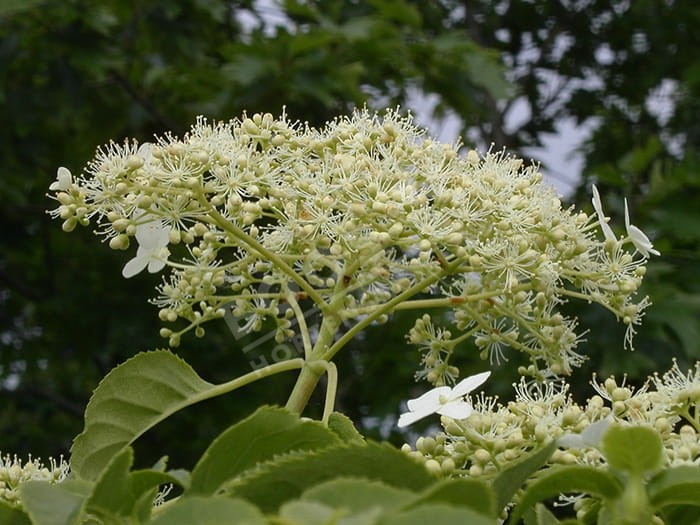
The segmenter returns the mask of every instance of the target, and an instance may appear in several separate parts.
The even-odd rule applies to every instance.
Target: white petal
[[[147,258],[141,257],[137,254],[137,256],[127,262],[122,271],[122,275],[126,278],[130,278],[139,273],[147,266],[148,262]]]
[[[429,407],[433,407],[432,409],[433,413],[440,405],[440,396],[449,397],[451,391],[450,387],[444,386],[432,389],[419,397],[408,401],[407,405],[410,411],[424,410]]]
[[[593,185],[592,188],[593,196],[592,203],[598,217],[599,223],[606,239],[616,241],[616,236],[607,222],[607,218],[604,214],[602,208],[602,204],[599,193],[595,185]]]
[[[157,250],[168,245],[169,241],[169,229],[163,226],[160,221],[144,224],[137,226],[135,236],[140,245],[151,250]]]
[[[648,258],[650,253],[658,256],[661,253],[657,250],[653,249],[653,244],[640,228],[630,224],[627,200],[625,198],[625,222],[627,233],[635,247],[643,256]]]
[[[142,143],[135,154],[139,156],[144,159],[145,162],[148,162],[152,157],[152,143]]]
[[[54,191],[60,190],[63,191],[68,191],[72,184],[72,177],[71,173],[67,168],[63,167],[59,167],[57,171],[57,176],[56,180],[48,188]]]
[[[452,390],[450,395],[450,399],[460,398],[472,391],[485,382],[489,378],[491,371],[485,372],[470,376],[459,382]]]
[[[397,426],[402,428],[411,424],[433,413],[434,412],[406,412],[408,413],[401,414],[398,421]]]
[[[161,259],[151,258],[148,264],[148,272],[151,273],[156,273],[163,269],[165,265],[165,261]]]
[[[458,420],[465,419],[471,415],[473,411],[473,408],[471,404],[465,401],[459,400],[452,401],[442,406],[436,413]]]
[[[653,249],[653,245],[647,236],[643,232],[643,231],[634,225],[630,225],[627,230],[627,232],[637,250],[644,256],[648,258],[650,253],[658,256],[661,253],[657,250]]]

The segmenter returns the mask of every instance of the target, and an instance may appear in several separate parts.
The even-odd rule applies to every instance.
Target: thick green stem
[[[304,365],[285,407],[296,413],[301,414],[306,406],[321,376],[326,369],[327,363],[318,363],[319,359],[329,348],[340,326],[340,320],[338,316],[331,313],[324,316],[321,325],[318,338],[311,353],[310,359]],[[332,302],[329,308],[335,306]]]
[[[286,404],[286,408],[295,413],[301,414],[306,406],[324,370],[323,366],[316,366],[312,363],[307,363],[303,367],[294,387]]]

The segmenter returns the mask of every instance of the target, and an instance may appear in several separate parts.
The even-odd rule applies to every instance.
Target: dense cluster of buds
[[[408,338],[424,351],[420,375],[437,385],[453,382],[459,372],[449,361],[457,344],[471,337],[485,359],[502,360],[508,347],[528,354],[532,364],[520,373],[540,378],[568,374],[583,358],[575,351],[581,338],[576,320],[559,313],[560,304],[572,298],[602,305],[628,326],[628,343],[648,301],[635,299],[652,245],[639,229],[628,224],[628,237],[616,238],[597,205],[598,216],[563,207],[553,189],[544,183],[537,168],[500,152],[458,154],[460,145],[439,144],[394,110],[381,115],[359,110],[353,116],[334,120],[321,129],[262,114],[214,124],[201,118],[183,138],[167,135],[153,143],[128,142],[103,146],[78,178],[62,167],[51,188],[58,205],[50,214],[62,220],[65,231],[90,223],[113,249],[126,250],[136,241],[137,253],[123,268],[127,278],[146,268],[152,273],[168,269],[155,300],[162,321],[172,324],[160,332],[175,347],[187,330],[203,336],[203,324],[232,312],[249,331],[260,330],[266,322],[274,321],[277,342],[300,334],[307,354],[328,360],[351,338],[371,323],[383,323],[394,310],[448,309],[450,328],[437,326],[428,314],[418,319]],[[318,330],[308,330],[307,316],[313,310],[323,322]],[[597,238],[601,226],[605,239]]]
[[[45,466],[39,458],[32,458],[31,454],[24,464],[16,456],[0,455],[0,500],[8,503],[14,506],[19,504],[19,497],[18,490],[21,484],[27,481],[34,480],[48,481],[54,483],[62,482],[68,476],[69,470],[69,465],[61,457],[58,462],[52,458],[49,458],[48,466]]]
[[[599,438],[609,424],[614,423],[649,426],[658,432],[664,444],[666,466],[700,465],[700,363],[684,374],[675,363],[666,374],[652,376],[645,385],[636,390],[610,377],[602,383],[591,382],[597,393],[583,405],[576,404],[571,397],[566,383],[527,383],[523,377],[515,386],[515,400],[504,405],[482,394],[474,398],[472,415],[463,419],[442,418],[444,431],[433,437],[420,437],[413,448],[407,444],[402,449],[432,471],[453,475],[468,475],[472,477],[492,476],[513,462],[554,439],[558,440],[560,446],[549,460],[553,463],[568,464],[604,465],[605,460],[599,449]]]

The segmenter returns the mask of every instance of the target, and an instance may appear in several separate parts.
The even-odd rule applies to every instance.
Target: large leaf
[[[388,513],[415,499],[415,492],[390,486],[383,482],[364,479],[341,478],[332,480],[315,486],[306,491],[302,496],[301,500],[318,502],[335,509],[350,509],[354,514],[372,509],[380,509],[382,514]]]
[[[328,422],[328,428],[338,435],[343,441],[347,442],[364,443],[365,441],[364,437],[358,432],[353,423],[352,420],[343,414],[336,412],[330,414]]]
[[[512,515],[511,522],[515,524],[522,517],[524,512],[539,502],[560,494],[572,492],[579,493],[585,493],[599,496],[603,498],[615,499],[622,493],[622,487],[619,481],[609,473],[593,467],[578,465],[554,467],[542,473],[532,484],[528,486],[519,503]]]
[[[0,525],[31,525],[28,515],[18,508],[10,505],[4,501],[0,501]]]
[[[495,496],[494,491],[485,483],[476,479],[458,478],[439,482],[426,489],[415,501],[411,503],[411,507],[427,503],[446,503],[457,506],[465,507],[490,517],[494,517],[501,511],[496,509]]]
[[[281,504],[288,500],[297,498],[307,489],[325,481],[339,477],[357,477],[378,480],[395,487],[416,491],[424,489],[435,480],[423,466],[416,463],[403,453],[388,445],[369,442],[365,444],[352,443],[327,448],[316,452],[294,453],[269,462],[231,486],[228,490],[235,495],[243,497],[254,503],[265,512],[275,512]]]
[[[130,471],[133,461],[133,449],[128,447],[114,457],[99,477],[85,505],[85,509],[92,515],[109,517],[114,519],[118,517],[137,516],[143,519],[149,517],[154,497],[159,486],[171,483],[175,484],[179,483],[178,478],[158,470],[144,470]]]
[[[542,448],[537,450],[522,460],[517,462],[500,472],[493,482],[493,487],[496,498],[496,512],[499,512],[510,502],[517,490],[519,490],[530,476],[547,462],[556,448],[556,442],[552,442]]]
[[[115,368],[103,379],[94,392],[86,409],[84,430],[74,441],[71,451],[71,469],[74,474],[84,479],[94,480],[115,455],[147,430],[177,411],[203,399],[215,386],[201,379],[191,367],[181,359],[168,351],[161,350],[139,354]]]
[[[280,509],[279,516],[285,524],[294,525],[373,525],[377,524],[382,513],[381,508],[375,507],[357,512],[353,512],[349,509],[338,509],[313,501],[306,501],[294,500],[283,505]]]
[[[21,484],[19,489],[21,502],[34,525],[78,525],[84,503],[92,488],[92,483],[80,480],[67,480],[61,483],[50,483],[46,481],[28,481]]]
[[[488,518],[480,514],[465,508],[452,506],[445,504],[427,504],[388,517],[380,522],[381,525],[423,525],[431,523],[443,525],[496,525],[496,520],[492,518]]]
[[[182,498],[174,502],[150,521],[147,525],[222,525],[226,524],[247,525],[265,525],[267,521],[259,510],[252,505],[242,500],[222,497],[201,497],[195,496],[188,498]]]
[[[246,419],[232,426],[215,439],[194,468],[188,493],[193,494],[213,494],[223,485],[245,470],[279,455],[293,451],[312,450],[342,443],[336,434],[316,421],[303,421],[296,415],[285,409],[272,407],[262,407]]]
[[[677,504],[683,504],[696,506],[700,506],[700,469],[696,466],[681,466],[670,468],[662,471],[650,480],[648,486],[648,492],[650,503],[656,508],[660,508],[668,505]]]
[[[625,427],[618,425],[613,425],[604,434],[602,444],[602,451],[609,465],[618,470],[641,475],[659,468],[663,460],[663,444],[661,438],[657,432],[648,427],[634,426]]]

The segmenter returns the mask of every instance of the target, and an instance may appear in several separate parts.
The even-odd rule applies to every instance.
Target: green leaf
[[[67,480],[60,483],[52,483],[45,481],[28,481],[20,485],[19,490],[21,503],[29,516],[33,525],[71,525],[78,524],[84,502],[91,491],[93,484],[82,480]]]
[[[517,490],[519,490],[530,476],[547,462],[556,448],[556,443],[552,442],[542,448],[537,450],[522,460],[512,465],[500,472],[498,476],[493,480],[493,490],[496,496],[496,513],[500,512],[512,499]]]
[[[43,0],[3,0],[0,4],[0,17],[11,16],[37,7],[45,1]]]
[[[260,466],[258,470],[229,487],[229,491],[235,495],[243,497],[254,503],[265,512],[275,512],[283,502],[297,498],[307,489],[325,481],[339,477],[358,477],[381,481],[392,486],[417,491],[426,487],[435,480],[423,466],[416,463],[407,456],[390,445],[369,442],[365,444],[345,444],[324,449],[320,451],[289,454]]]
[[[10,505],[6,502],[0,500],[0,525],[31,525],[31,523],[28,515],[20,509]]]
[[[128,447],[114,457],[97,481],[91,494],[86,503],[85,507],[89,513],[98,516],[137,516],[143,520],[149,518],[155,495],[159,486],[170,483],[179,484],[179,479],[171,474],[151,469],[147,469],[130,472],[133,461],[133,449]],[[156,464],[158,468],[165,466]]]
[[[328,422],[328,428],[338,435],[342,441],[350,443],[365,443],[365,439],[356,429],[351,419],[341,413],[333,412],[330,416]]]
[[[340,444],[340,439],[331,431],[317,421],[303,421],[296,415],[284,409],[275,407],[262,407],[246,419],[232,426],[215,439],[194,468],[188,493],[197,494],[213,494],[223,485],[244,471],[276,456],[293,451],[312,450],[332,445]]]
[[[267,521],[261,512],[248,502],[242,500],[223,497],[204,497],[194,496],[187,498],[182,498],[174,502],[150,521],[147,525],[221,525],[226,524],[247,525],[266,525]]]
[[[677,504],[700,506],[700,469],[696,466],[679,466],[661,471],[649,481],[647,488],[650,502],[654,507],[658,509],[668,505]]]
[[[571,465],[569,466],[557,466],[541,473],[537,479],[531,484],[527,488],[511,517],[511,522],[516,523],[530,507],[543,500],[564,493],[586,493],[608,499],[615,499],[622,493],[622,487],[619,481],[609,473],[592,467],[579,465]]]
[[[688,505],[672,505],[664,508],[662,511],[662,516],[665,524],[700,525],[700,507]]]
[[[663,443],[658,433],[649,427],[612,425],[603,436],[601,449],[608,463],[611,467],[622,471],[641,475],[656,470],[661,466],[663,459]]]
[[[128,515],[135,504],[136,499],[131,487],[130,468],[133,462],[133,451],[129,446],[116,456],[112,460],[100,476],[86,504],[87,511],[100,515],[105,514]]]
[[[364,479],[341,478],[332,480],[315,486],[304,492],[301,499],[307,501],[315,501],[336,509],[350,509],[353,514],[371,509],[381,509],[380,514],[387,513],[406,504],[415,498],[415,493],[405,489],[396,488],[379,481]]]
[[[201,400],[215,386],[200,378],[188,364],[170,352],[162,350],[139,354],[115,368],[100,382],[88,404],[85,415],[85,429],[75,440],[71,450],[71,472],[84,479],[94,480],[114,456],[146,431],[175,412]]]
[[[443,525],[495,525],[497,521],[493,518],[488,518],[480,514],[465,508],[456,507],[445,504],[428,504],[405,511],[384,519],[379,523],[382,525],[423,525],[433,523]]]
[[[525,525],[556,525],[561,523],[543,504],[539,503],[534,506],[536,507],[528,509],[528,510],[524,517],[524,521]]]
[[[376,507],[364,510],[357,513],[352,512],[348,509],[338,509],[330,507],[314,501],[303,501],[295,500],[285,504],[280,508],[279,517],[285,519],[294,524],[305,525],[325,525],[329,524],[338,525],[375,525],[378,521],[382,513],[381,509]]]
[[[494,517],[498,515],[500,509],[496,510],[496,498],[493,490],[485,483],[476,479],[458,478],[438,482],[425,490],[410,506],[415,506],[427,503],[446,503],[461,507],[465,507],[484,515]]]

